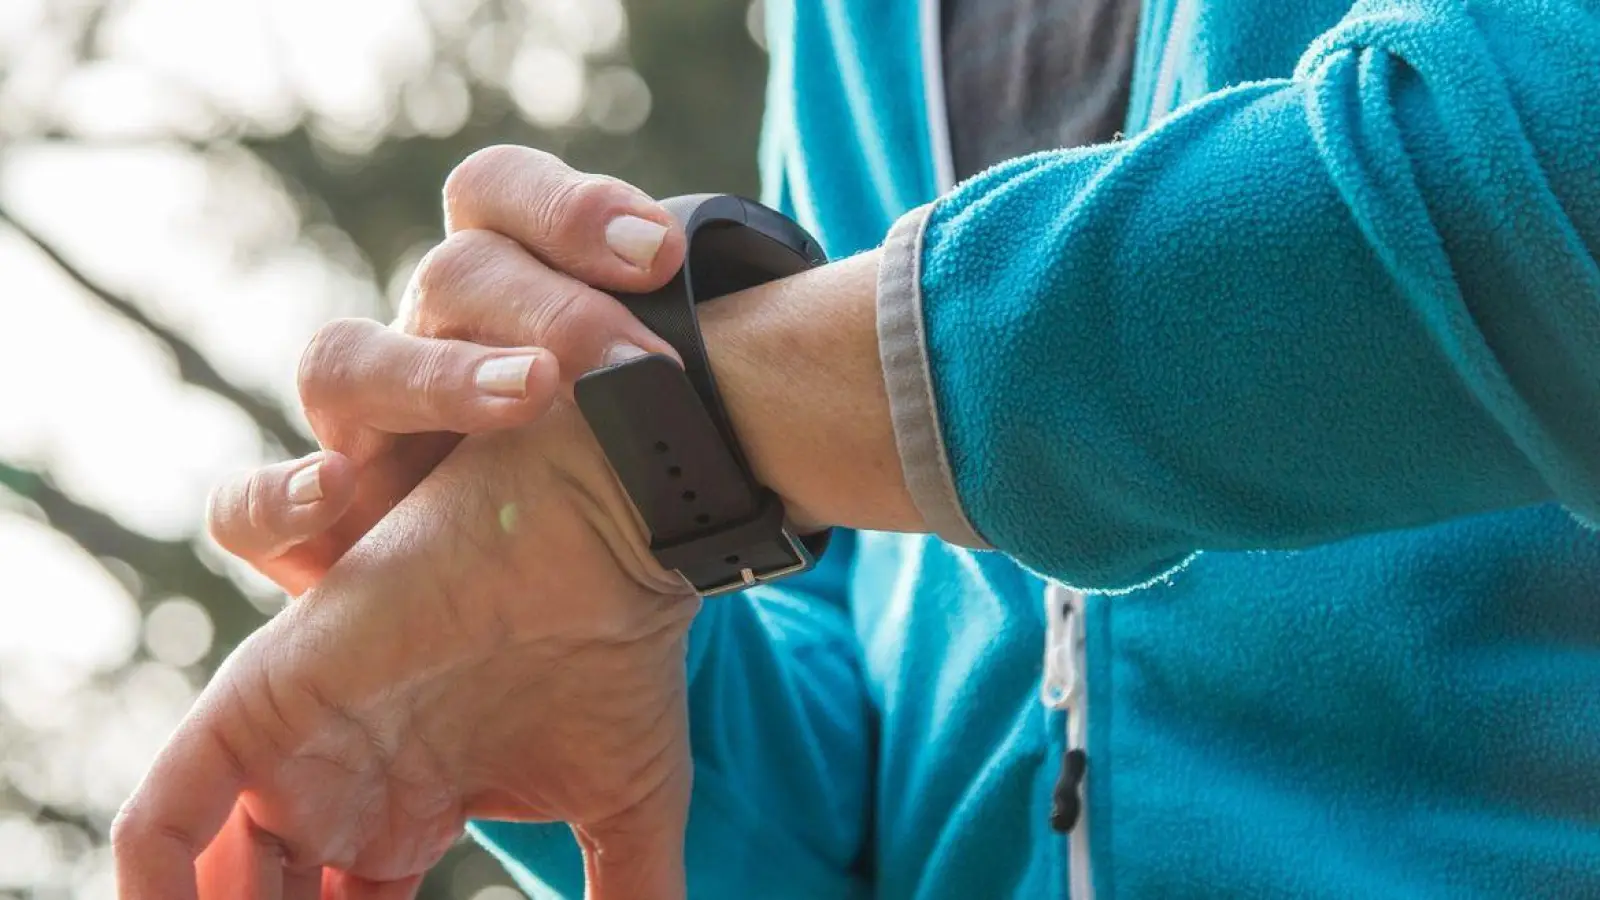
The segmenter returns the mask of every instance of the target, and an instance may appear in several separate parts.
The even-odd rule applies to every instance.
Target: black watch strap
[[[685,264],[670,283],[655,293],[620,297],[637,316],[675,349],[684,361],[682,367],[665,355],[650,355],[586,373],[576,384],[577,403],[652,535],[652,551],[663,566],[679,571],[701,594],[713,595],[808,569],[826,546],[828,533],[798,537],[788,525],[780,499],[756,480],[745,459],[724,410],[704,349],[696,312],[696,304],[801,271],[826,261],[818,245],[797,224],[757,203],[729,195],[696,195],[669,199],[663,204],[683,223],[687,239]]]

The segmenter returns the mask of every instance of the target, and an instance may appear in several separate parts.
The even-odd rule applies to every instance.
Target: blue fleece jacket
[[[1600,2],[1564,0],[1146,0],[1126,141],[1017,159],[947,190],[931,60],[937,8],[909,0],[767,0],[773,70],[762,158],[769,200],[797,216],[838,256],[889,242],[879,320],[909,484],[945,537],[1001,552],[966,550],[932,537],[846,535],[819,570],[794,583],[709,602],[691,637],[691,711],[697,770],[687,850],[692,898],[979,898],[1068,896],[1069,843],[1046,825],[1066,729],[1039,701],[1046,579],[1097,590],[1086,599],[1086,822],[1076,898],[1600,897],[1600,537],[1582,523],[1600,515]],[[580,896],[578,851],[559,827],[482,824],[478,832],[536,896]]]

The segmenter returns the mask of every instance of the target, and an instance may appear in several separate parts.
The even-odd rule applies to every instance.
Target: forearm
[[[711,308],[713,360],[761,475],[817,521],[934,532],[961,543],[976,535],[1033,567],[1081,585],[1120,588],[1159,575],[1196,551],[1299,547],[1554,499],[1590,518],[1600,515],[1600,429],[1588,411],[1600,404],[1596,248],[1600,242],[1592,104],[1600,29],[1579,5],[1508,1],[1467,11],[1397,0],[1364,5],[1309,53],[1296,78],[1221,91],[1133,141],[1019,159],[976,178],[934,205],[915,241],[916,272],[904,275],[909,304],[874,304],[876,253]],[[916,316],[911,365],[877,346],[885,314]]]
[[[1126,587],[1160,575],[1198,551],[1296,548],[1556,499],[1590,519],[1600,510],[1600,399],[1599,160],[1593,134],[1600,24],[1578,4],[1505,0],[1473,6],[1386,0],[1362,4],[1305,57],[1295,78],[1222,90],[1129,142],[1021,159],[971,180],[934,206],[921,239],[920,306],[940,428],[964,511],[984,539],[1030,566],[1083,587]]]
[[[705,304],[701,314],[710,360],[736,431],[758,477],[786,500],[792,517],[803,527],[834,525],[865,529],[914,532],[926,530],[903,478],[880,359],[875,310],[879,253],[874,251]]]

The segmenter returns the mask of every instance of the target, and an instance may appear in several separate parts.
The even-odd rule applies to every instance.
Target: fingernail
[[[533,354],[491,358],[479,365],[475,375],[475,381],[478,388],[485,393],[504,397],[521,398],[525,396],[527,376],[537,356]]]
[[[316,462],[298,471],[291,476],[287,486],[287,496],[292,503],[299,505],[306,505],[322,499],[323,492],[320,480],[321,462]]]
[[[613,344],[606,352],[603,359],[604,366],[615,366],[646,355],[646,351],[632,344],[626,343]]]
[[[630,215],[623,215],[612,220],[606,227],[605,238],[608,245],[615,253],[639,268],[648,269],[654,261],[668,231],[666,226],[641,218]]]

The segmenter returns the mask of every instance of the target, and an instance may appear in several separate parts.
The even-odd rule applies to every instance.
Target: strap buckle
[[[778,580],[806,570],[815,564],[811,554],[789,529],[783,528],[781,533],[795,559],[792,564],[776,567],[768,567],[758,572],[749,566],[739,570],[736,577],[706,588],[697,588],[702,596],[709,597],[741,590],[762,583]]]
[[[804,571],[815,564],[815,553],[791,529],[785,518],[784,507],[775,493],[761,488],[756,512],[742,521],[709,525],[708,530],[687,539],[670,544],[652,543],[652,552],[664,567],[676,570],[703,596],[727,593]]]

